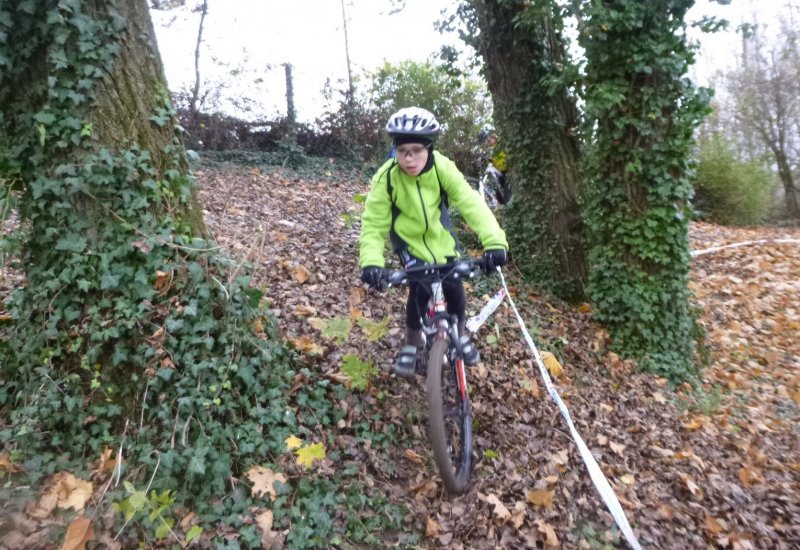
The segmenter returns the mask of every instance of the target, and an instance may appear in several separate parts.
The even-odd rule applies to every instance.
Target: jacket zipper
[[[419,177],[416,180],[416,185],[420,199],[421,204],[424,217],[425,221],[425,230],[422,236],[423,243],[433,259],[434,264],[438,263],[434,254],[428,245],[426,235],[429,229],[429,225],[427,213],[421,191],[421,185],[420,187]]]

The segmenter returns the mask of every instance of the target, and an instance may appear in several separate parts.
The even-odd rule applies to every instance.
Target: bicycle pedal
[[[416,374],[417,350],[416,346],[411,345],[407,345],[402,347],[398,358],[394,365],[393,371],[395,375],[403,377],[412,377]]]

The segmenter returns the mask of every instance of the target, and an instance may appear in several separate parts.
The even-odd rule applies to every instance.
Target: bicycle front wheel
[[[467,394],[464,367],[462,362],[458,365],[451,363],[449,351],[450,347],[449,339],[443,338],[434,342],[429,353],[427,376],[427,393],[429,413],[429,431],[435,458],[445,488],[449,494],[459,494],[465,492],[470,482],[472,463],[472,423],[470,402]]]

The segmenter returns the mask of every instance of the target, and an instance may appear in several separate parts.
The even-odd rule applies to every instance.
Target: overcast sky
[[[285,112],[285,81],[283,63],[291,63],[294,68],[295,102],[300,120],[310,121],[325,107],[321,92],[328,78],[336,88],[342,88],[347,78],[341,0],[209,0],[201,56],[201,75],[215,81],[225,81],[261,103],[254,114],[273,116]],[[456,39],[443,37],[432,28],[442,10],[453,5],[452,0],[406,0],[404,10],[390,16],[392,4],[389,0],[345,0],[351,61],[356,72],[377,67],[386,59],[393,62],[409,59],[424,61],[446,41],[458,45]],[[199,15],[185,9],[153,13],[160,49],[171,90],[190,86],[194,78],[194,51]],[[721,6],[708,0],[698,0],[690,15],[690,21],[711,14],[731,19],[733,29],[740,21],[749,19],[756,6],[759,22],[777,27],[777,14],[787,0],[733,0],[729,6]],[[703,43],[692,77],[702,84],[706,83],[715,70],[732,65],[739,47],[738,37],[732,31],[711,36],[694,34]],[[190,7],[200,0],[186,0]],[[233,78],[228,75],[235,70],[241,71]]]

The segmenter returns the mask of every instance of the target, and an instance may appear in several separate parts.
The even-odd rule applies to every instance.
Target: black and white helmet
[[[441,127],[439,123],[431,112],[425,109],[417,107],[408,107],[399,110],[390,117],[385,129],[389,135],[393,137],[400,136],[411,136],[424,137],[433,141],[440,131]]]
[[[485,143],[491,135],[496,132],[495,128],[493,125],[486,123],[481,129],[478,134],[478,143]]]

